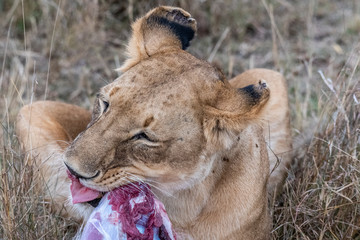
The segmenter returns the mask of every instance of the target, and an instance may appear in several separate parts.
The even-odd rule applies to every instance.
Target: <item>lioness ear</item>
[[[147,58],[159,52],[172,50],[173,49],[181,49],[185,50],[189,45],[195,34],[197,28],[195,19],[193,19],[189,13],[180,8],[161,6],[152,10],[132,24],[132,36],[129,41],[127,49],[127,54],[129,58],[126,61],[119,69],[123,73],[143,59]]]
[[[230,148],[239,133],[250,124],[261,121],[261,111],[268,100],[270,96],[270,91],[265,81],[261,79],[257,85],[250,85],[246,87],[238,89],[224,88],[219,95],[219,99],[215,106],[205,106],[205,115],[203,124],[205,136],[207,140],[216,146]]]

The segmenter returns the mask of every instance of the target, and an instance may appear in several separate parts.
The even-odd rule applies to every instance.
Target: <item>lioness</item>
[[[152,186],[152,190],[164,204],[179,239],[269,239],[270,225],[267,195],[280,187],[286,175],[286,169],[290,162],[291,143],[287,96],[284,78],[279,73],[263,69],[250,70],[228,82],[223,74],[206,61],[200,60],[185,51],[196,32],[196,22],[189,13],[179,8],[161,6],[154,9],[132,24],[133,33],[128,46],[129,58],[121,69],[123,73],[120,77],[100,90],[92,114],[76,106],[51,101],[37,102],[23,107],[18,116],[17,135],[33,166],[40,170],[39,181],[53,201],[55,210],[65,209],[62,213],[78,219],[86,218],[94,207],[87,203],[72,205],[69,200],[69,182],[65,165],[85,186],[104,193],[128,182],[143,181]]]

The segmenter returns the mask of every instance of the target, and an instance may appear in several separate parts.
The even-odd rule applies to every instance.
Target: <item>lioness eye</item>
[[[141,132],[137,134],[132,137],[131,140],[137,140],[144,139],[148,141],[152,142],[154,141],[150,139],[144,132]]]
[[[103,105],[103,112],[104,114],[107,110],[109,106],[109,103],[107,101],[101,100]]]

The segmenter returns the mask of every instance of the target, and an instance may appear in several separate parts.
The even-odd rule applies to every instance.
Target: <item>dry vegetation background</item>
[[[211,61],[222,69],[229,78],[250,68],[259,67],[271,68],[282,72],[288,81],[293,133],[295,139],[297,167],[291,170],[282,197],[272,206],[273,218],[272,239],[360,239],[360,74],[359,70],[360,52],[359,36],[360,30],[360,0],[258,0],[202,0],[198,1],[184,0],[161,1],[79,0],[0,0],[0,197],[0,239],[69,239],[74,235],[77,224],[49,212],[49,203],[33,191],[32,172],[23,160],[14,131],[14,121],[19,108],[33,101],[47,99],[74,103],[89,109],[98,89],[118,76],[114,70],[124,61],[124,48],[130,33],[130,23],[153,7],[163,4],[180,6],[192,13],[198,22],[199,31],[189,50],[194,56]]]

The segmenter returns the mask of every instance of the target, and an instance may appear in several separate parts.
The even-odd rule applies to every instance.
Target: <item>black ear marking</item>
[[[259,103],[264,97],[264,93],[267,92],[268,94],[268,88],[266,82],[263,80],[259,80],[259,81],[258,85],[250,85],[243,88],[239,88],[238,91],[245,94],[248,98],[250,105],[254,106],[255,105]]]
[[[190,23],[195,20],[191,18],[187,18],[180,13],[180,14],[176,13],[173,19],[177,21],[171,21],[164,17],[152,16],[151,16],[147,19],[147,23],[150,25],[154,26],[158,25],[163,26],[169,28],[176,37],[181,41],[183,51],[184,50],[190,46],[190,41],[194,38],[195,34],[195,30],[189,26],[185,25]]]
[[[261,97],[261,93],[257,91],[256,90],[254,85],[250,85],[248,86],[239,89],[237,90],[244,93],[250,98],[254,100],[250,102],[255,105]]]

